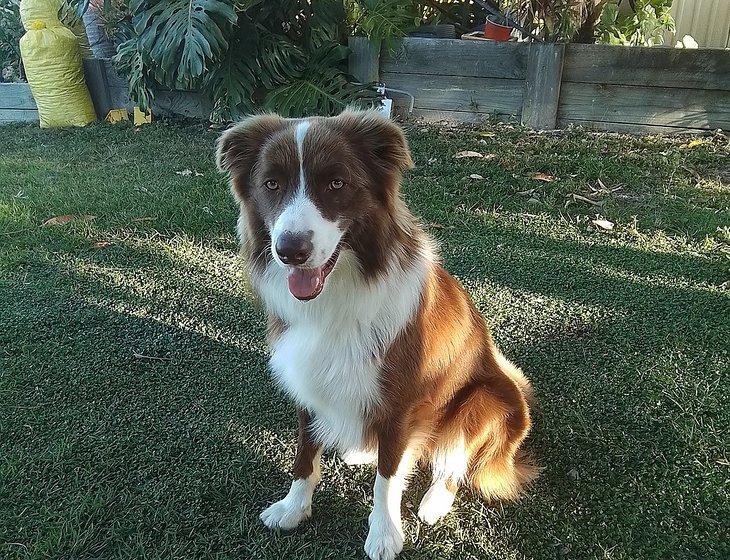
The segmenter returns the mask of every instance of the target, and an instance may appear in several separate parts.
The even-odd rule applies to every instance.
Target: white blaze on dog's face
[[[271,114],[253,117],[226,132],[218,143],[218,163],[220,168],[231,173],[233,193],[242,205],[252,256],[287,270],[289,292],[299,300],[316,298],[324,288],[328,275],[334,271],[340,251],[345,247],[356,254],[365,274],[385,262],[376,253],[380,248],[372,243],[374,230],[393,214],[393,201],[398,198],[397,178],[402,170],[412,165],[404,135],[395,124],[371,112],[347,112],[335,118],[284,119]]]
[[[272,255],[279,264],[287,268],[289,289],[292,295],[302,300],[307,300],[317,296],[323,289],[326,276],[334,269],[339,252],[339,246],[343,233],[338,219],[327,219],[314,202],[311,190],[307,186],[307,175],[304,164],[304,141],[311,124],[307,119],[296,124],[295,137],[299,170],[298,183],[295,188],[294,195],[275,218],[270,230]],[[343,182],[342,179],[336,178],[336,186]]]

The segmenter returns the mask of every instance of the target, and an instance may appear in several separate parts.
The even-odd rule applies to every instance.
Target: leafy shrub
[[[517,14],[519,19],[547,41],[590,43],[598,42],[614,44],[635,45],[651,45],[661,43],[664,31],[674,29],[674,23],[670,13],[672,0],[502,0],[500,6]]]
[[[15,81],[20,79],[20,59],[19,40],[24,33],[24,31],[19,14],[19,0],[0,0],[0,81]]]
[[[200,89],[210,97],[214,108],[211,117],[215,121],[232,120],[258,109],[274,109],[288,117],[315,113],[333,113],[354,101],[374,98],[370,85],[353,83],[346,74],[347,49],[344,45],[347,35],[354,31],[378,40],[388,41],[406,34],[418,24],[419,18],[415,3],[396,0],[363,0],[358,2],[342,0],[128,0],[121,19],[114,25],[119,43],[115,60],[118,69],[129,79],[132,99],[143,107],[149,106],[158,89]],[[81,15],[89,0],[66,0],[69,9]]]
[[[674,21],[671,15],[672,0],[634,0],[630,5],[628,10],[623,11],[619,9],[621,2],[615,3],[611,2],[604,7],[597,29],[599,35],[598,41],[602,43],[625,45],[639,45],[650,46],[663,43],[663,37],[664,31],[674,31]]]

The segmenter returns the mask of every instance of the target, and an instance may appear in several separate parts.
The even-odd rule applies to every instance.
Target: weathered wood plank
[[[112,109],[107,78],[107,70],[104,61],[99,59],[84,59],[83,62],[85,80],[90,93],[98,120],[104,120],[111,109]]]
[[[125,108],[130,111],[134,108],[130,98],[128,88],[127,86],[121,87],[110,85],[109,89],[110,103],[113,109],[121,109]]]
[[[556,127],[565,48],[565,44],[545,43],[532,43],[530,48],[522,114],[522,124],[533,129],[544,130],[550,130]]]
[[[414,120],[431,123],[445,122],[452,123],[464,123],[475,124],[484,123],[495,119],[499,121],[513,121],[515,116],[509,115],[498,115],[458,111],[441,111],[425,109],[414,109],[410,115],[402,113],[402,116],[409,120]]]
[[[583,127],[587,130],[592,130],[604,132],[610,132],[636,134],[694,134],[706,129],[696,128],[674,127],[668,126],[627,123],[606,122],[574,119],[558,119],[558,124],[560,128],[568,128],[570,125]]]
[[[408,92],[415,97],[414,108],[439,111],[456,111],[487,114],[494,113],[506,115],[519,115],[521,111],[523,92],[522,82],[517,80],[466,77],[462,76],[443,76],[412,74],[382,73],[381,77],[388,86]]]
[[[730,95],[723,91],[670,88],[659,88],[563,82],[562,86],[558,118],[564,121],[574,120],[638,124],[707,129],[730,129]]]
[[[384,49],[381,55],[381,73],[404,73],[448,76],[463,76],[514,79],[522,80],[526,77],[527,60],[529,47],[528,43],[464,41],[457,39],[443,39],[410,37],[402,40],[394,53]]]
[[[152,110],[153,114],[163,114],[180,115],[193,118],[208,119],[212,110],[212,104],[202,93],[193,91],[163,90],[157,92],[154,100],[152,104]]]
[[[125,77],[118,74],[111,60],[112,59],[97,59],[100,60],[106,70],[107,76],[107,82],[109,87],[128,88],[128,83]]]
[[[566,48],[563,77],[563,81],[677,88],[717,89],[730,91],[730,51],[718,49],[682,49],[651,47],[625,47],[621,46],[569,44]]]
[[[38,122],[39,118],[38,111],[30,109],[14,109],[0,108],[0,123],[17,122]]]
[[[26,83],[0,83],[0,109],[17,109],[34,110],[37,108],[31,92],[30,86]]]
[[[348,46],[351,51],[348,60],[348,69],[350,74],[357,80],[362,83],[379,82],[380,54],[380,42],[374,42],[365,37],[348,37]]]

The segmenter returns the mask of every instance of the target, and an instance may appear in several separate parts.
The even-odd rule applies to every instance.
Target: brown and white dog
[[[320,458],[324,448],[336,448],[348,463],[377,461],[374,501],[364,550],[372,560],[392,559],[402,550],[401,499],[411,469],[418,460],[429,461],[434,478],[419,507],[419,518],[431,525],[450,511],[458,486],[465,481],[488,498],[513,498],[536,473],[518,450],[530,428],[528,379],[496,349],[487,327],[465,291],[439,264],[432,243],[400,198],[401,173],[413,166],[405,135],[397,125],[373,112],[347,111],[334,118],[285,119],[271,114],[251,117],[224,133],[218,143],[217,162],[220,169],[230,173],[232,192],[240,206],[238,229],[254,288],[264,302],[269,320],[270,365],[276,380],[299,408],[299,435],[291,488],[286,496],[262,512],[261,519],[269,528],[292,529],[311,515],[312,494],[320,479]]]

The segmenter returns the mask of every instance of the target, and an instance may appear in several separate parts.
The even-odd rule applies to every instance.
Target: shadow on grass
[[[10,484],[1,491],[11,505],[4,532],[39,555],[114,556],[150,551],[152,556],[243,555],[254,558],[318,557],[359,558],[365,534],[373,471],[346,468],[329,459],[322,488],[315,497],[314,520],[292,535],[272,536],[257,521],[260,508],[285,494],[289,478],[282,468],[293,459],[294,414],[285,397],[273,390],[267,375],[261,316],[250,301],[228,285],[227,272],[211,286],[207,266],[146,247],[122,244],[106,252],[66,251],[76,259],[30,262],[27,283],[14,285],[4,313],[15,334],[6,333],[4,360],[14,374],[1,388],[14,399],[3,425]],[[506,553],[528,557],[590,557],[613,547],[633,557],[665,557],[678,551],[710,558],[719,542],[694,515],[687,520],[685,501],[693,499],[705,517],[715,518],[717,505],[702,488],[702,474],[688,464],[698,459],[698,441],[689,429],[695,417],[683,417],[663,398],[664,376],[689,377],[703,373],[726,333],[727,301],[708,289],[722,278],[717,266],[702,259],[573,242],[470,223],[467,234],[455,232],[447,238],[447,266],[467,283],[495,284],[477,304],[489,310],[491,293],[506,291],[563,299],[570,317],[556,319],[548,332],[535,328],[516,341],[504,340],[503,347],[534,379],[540,401],[530,445],[546,470],[531,494],[516,506],[487,507],[465,493],[458,501],[458,513],[431,530],[413,521],[426,478],[421,474],[405,497],[410,536],[418,530],[418,542],[407,551],[412,558],[497,557]],[[529,315],[506,319],[520,333],[543,317],[539,309]],[[661,361],[676,351],[690,354],[677,364]],[[720,413],[707,400],[704,421],[709,422]],[[500,544],[494,551],[475,536],[485,534]],[[605,315],[586,315],[580,307],[606,309]],[[719,448],[718,440],[699,441],[700,447]],[[78,237],[76,247],[88,247],[89,240]],[[27,492],[27,480],[39,482]]]

